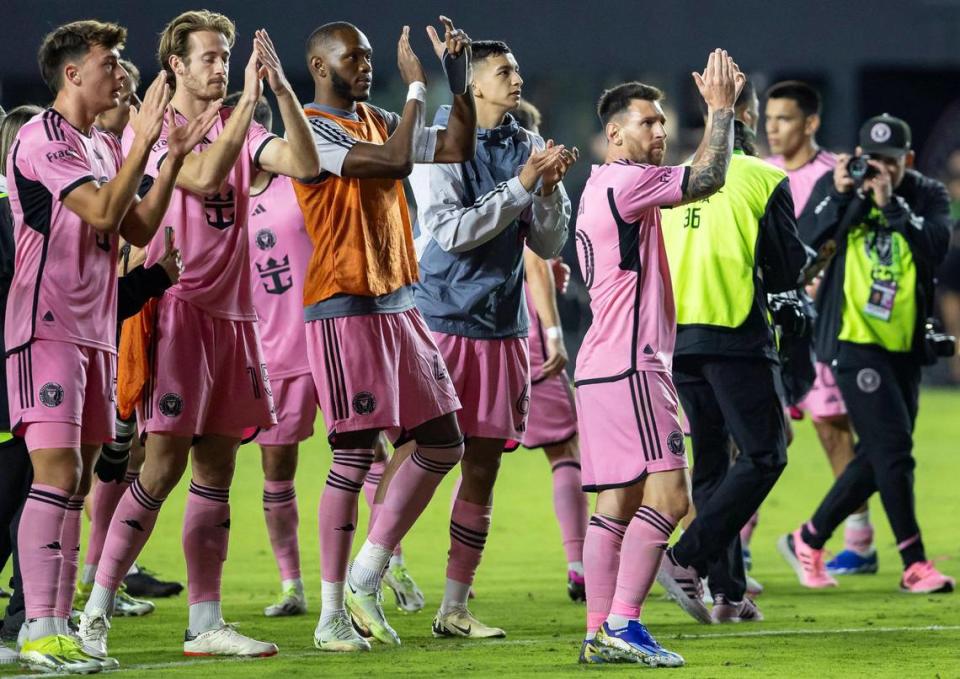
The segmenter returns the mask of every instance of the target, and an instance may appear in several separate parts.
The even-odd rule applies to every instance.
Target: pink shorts
[[[565,372],[552,377],[533,382],[531,388],[531,401],[526,430],[521,441],[526,448],[533,449],[564,443],[574,437],[577,432],[577,420],[572,391]]]
[[[71,437],[79,437],[76,442],[70,441],[72,447],[82,444],[97,444],[113,440],[115,433],[116,356],[110,352],[68,342],[37,339],[27,346],[6,358],[7,389],[12,433],[24,436],[27,426],[48,423],[70,424],[80,428]],[[41,440],[32,435],[32,441]]]
[[[270,378],[271,388],[276,409],[277,425],[258,434],[255,439],[256,443],[266,446],[292,445],[310,438],[313,434],[313,428],[318,409],[316,392],[311,374],[304,374],[281,378]]]
[[[355,315],[306,322],[308,359],[330,440],[339,432],[370,430],[390,430],[393,438],[426,422],[459,410],[460,404],[439,351],[418,310],[411,309],[398,313]]]
[[[435,332],[433,336],[442,355],[463,407],[458,413],[459,426],[465,437],[478,437],[494,439],[520,440],[526,430],[527,416],[530,409],[530,391],[528,345],[526,338],[492,339],[476,339]]]
[[[688,467],[684,438],[678,416],[679,399],[669,373],[642,371],[613,381],[579,383],[576,390],[576,404],[580,429],[580,448],[583,490],[590,492],[633,485],[650,474]]]
[[[847,415],[847,410],[840,391],[831,370],[827,364],[816,362],[816,377],[813,387],[803,400],[797,404],[797,408],[804,412],[808,412],[813,420],[818,422]]]
[[[195,306],[170,295],[164,295],[158,305],[155,328],[150,351],[151,369],[137,412],[141,433],[157,432],[177,436],[194,436],[212,433],[241,439],[244,430],[251,427],[268,428],[276,423],[272,394],[255,321],[235,321],[213,317]]]

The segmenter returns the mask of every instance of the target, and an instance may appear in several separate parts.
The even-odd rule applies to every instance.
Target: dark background
[[[592,109],[603,87],[637,78],[667,90],[671,143],[668,161],[677,163],[699,141],[699,114],[689,72],[703,67],[708,51],[718,46],[729,50],[762,91],[774,81],[798,77],[819,86],[825,101],[820,143],[833,151],[847,150],[854,145],[860,121],[884,111],[904,118],[912,125],[919,166],[926,173],[949,180],[948,158],[960,145],[960,0],[786,1],[598,0],[528,0],[524,2],[447,0],[327,2],[180,1],[151,2],[7,0],[0,11],[0,44],[3,48],[0,70],[0,102],[6,109],[21,103],[47,104],[49,96],[39,77],[34,55],[43,35],[59,23],[82,18],[108,19],[129,27],[129,41],[124,54],[138,65],[147,81],[158,71],[155,53],[159,31],[179,11],[204,7],[223,12],[235,20],[239,34],[234,51],[233,85],[239,86],[254,29],[266,27],[275,41],[289,78],[304,102],[313,98],[302,50],[310,30],[330,20],[349,20],[366,32],[375,51],[374,103],[397,109],[405,93],[396,72],[395,45],[403,24],[411,25],[414,45],[432,79],[429,108],[449,101],[423,27],[443,12],[474,38],[503,39],[512,46],[525,79],[524,96],[544,111],[544,134],[585,152],[566,183],[574,201],[586,176],[599,127]],[[574,285],[563,315],[574,345],[586,322],[583,291]],[[960,201],[960,154],[955,154],[952,190]],[[576,261],[572,248],[566,259]]]

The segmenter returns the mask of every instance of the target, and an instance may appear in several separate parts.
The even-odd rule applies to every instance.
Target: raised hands
[[[171,96],[170,88],[167,82],[165,72],[161,71],[147,89],[142,102],[139,107],[131,106],[129,123],[137,137],[143,139],[150,147],[156,142],[162,130],[164,115],[169,103]]]
[[[746,78],[737,65],[725,50],[716,49],[709,55],[707,65],[702,73],[693,72],[693,78],[701,94],[709,109],[728,109],[733,107],[744,85]]]
[[[541,195],[549,195],[562,180],[566,173],[579,157],[578,148],[568,149],[563,145],[556,145],[553,140],[548,140],[546,146],[543,150],[533,152],[521,170],[519,177],[520,181],[528,191],[533,191],[538,180],[542,180]]]
[[[441,15],[439,19],[445,30],[443,41],[441,40],[436,29],[431,25],[426,27],[427,34],[432,44],[437,57],[442,60],[445,51],[449,53],[452,57],[457,58],[466,50],[469,55],[470,39],[464,31],[455,28],[451,20],[445,16]]]
[[[426,77],[421,62],[410,45],[409,36],[410,31],[409,26],[405,25],[398,43],[398,68],[405,85],[409,85],[414,82],[421,82],[426,84]]]
[[[291,88],[284,72],[278,54],[265,28],[255,31],[254,46],[254,51],[261,67],[259,72],[265,76],[272,91],[276,94],[287,91]]]
[[[168,157],[175,159],[182,159],[196,147],[211,128],[218,117],[222,100],[218,99],[209,103],[206,109],[193,119],[182,125],[176,125],[176,114],[171,104],[167,106],[168,131],[167,135]]]

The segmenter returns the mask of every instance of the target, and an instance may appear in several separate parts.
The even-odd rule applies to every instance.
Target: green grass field
[[[224,611],[244,632],[279,643],[280,656],[262,660],[189,660],[181,655],[182,633],[186,623],[185,596],[159,601],[156,613],[144,618],[115,620],[110,652],[120,660],[123,674],[157,677],[359,676],[579,676],[584,670],[618,674],[646,671],[632,667],[584,668],[576,663],[585,610],[566,599],[564,559],[552,510],[549,470],[542,453],[519,452],[507,456],[501,470],[493,524],[471,609],[483,620],[507,629],[507,640],[471,643],[432,639],[429,625],[442,592],[445,557],[448,546],[447,511],[452,479],[448,477],[426,513],[403,544],[408,565],[427,596],[427,608],[417,615],[387,613],[404,642],[400,649],[377,647],[370,654],[343,656],[321,654],[312,647],[312,633],[319,610],[319,579],[316,511],[330,453],[321,436],[302,449],[298,485],[301,513],[301,552],[311,611],[305,618],[264,619],[261,609],[278,594],[278,578],[262,518],[259,452],[252,445],[243,448],[232,493],[232,538],[224,578]],[[960,676],[960,594],[927,597],[903,595],[897,590],[900,566],[891,534],[877,499],[872,502],[881,566],[879,575],[844,578],[839,590],[820,593],[802,590],[775,550],[775,539],[810,514],[830,483],[828,466],[808,420],[798,424],[787,470],[765,504],[753,543],[755,576],[767,587],[759,602],[767,621],[757,624],[710,627],[697,625],[655,589],[643,617],[663,645],[684,654],[688,666],[671,674],[701,677]],[[928,553],[946,573],[960,577],[960,534],[955,523],[960,504],[956,483],[960,475],[960,392],[926,391],[922,397],[917,436],[917,503]],[[180,547],[180,523],[187,479],[168,501],[141,562],[167,576],[185,579],[185,567]],[[361,508],[361,525],[365,525],[366,507]]]

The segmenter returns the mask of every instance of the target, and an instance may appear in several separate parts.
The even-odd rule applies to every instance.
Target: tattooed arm
[[[690,165],[686,184],[680,204],[697,201],[715,193],[723,186],[733,150],[733,129],[734,113],[733,109],[711,111],[702,142]]]
[[[710,54],[707,65],[702,74],[696,72],[692,74],[700,93],[707,105],[708,115],[703,140],[691,164],[680,204],[702,199],[716,192],[723,186],[733,150],[734,106],[746,79],[726,51],[717,49]]]

